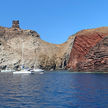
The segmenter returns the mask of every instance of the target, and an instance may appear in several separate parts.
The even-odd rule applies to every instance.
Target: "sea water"
[[[20,74],[4,73],[0,73],[0,108],[108,108],[108,74],[106,73],[93,73],[95,74],[89,73],[74,73],[66,71],[54,71],[52,72],[46,72],[43,74],[36,73],[34,74]]]

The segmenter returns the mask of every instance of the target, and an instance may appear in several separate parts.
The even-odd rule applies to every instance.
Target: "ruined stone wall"
[[[12,24],[12,28],[20,28],[19,25],[19,20],[13,20]]]

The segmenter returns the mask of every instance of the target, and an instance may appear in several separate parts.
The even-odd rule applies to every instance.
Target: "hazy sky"
[[[70,35],[74,34],[75,33],[80,30],[84,29],[93,28],[104,26],[108,26],[108,0],[0,0],[0,25],[3,26],[10,27],[11,25],[11,21],[13,20],[17,20],[17,18],[20,22],[20,27],[23,29],[31,29],[37,31],[40,35],[43,40],[53,43],[62,43],[66,41]]]

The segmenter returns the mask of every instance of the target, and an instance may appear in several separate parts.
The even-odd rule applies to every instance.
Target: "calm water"
[[[108,108],[108,74],[93,74],[87,73],[89,74],[79,73],[72,73],[65,71],[61,72],[47,72],[43,74],[31,74],[15,75],[7,73],[0,73],[0,108]]]

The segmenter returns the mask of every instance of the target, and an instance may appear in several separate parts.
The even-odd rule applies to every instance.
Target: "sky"
[[[23,29],[29,29],[34,30],[40,34],[41,39],[51,43],[60,44],[66,41],[70,35],[74,34],[79,31],[84,29],[88,29],[93,28],[104,26],[108,26],[108,0],[0,0],[0,26],[9,27],[11,27],[12,23],[12,20],[19,20],[20,22],[20,27]]]

